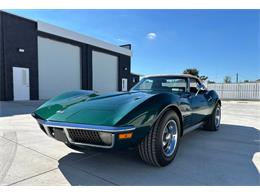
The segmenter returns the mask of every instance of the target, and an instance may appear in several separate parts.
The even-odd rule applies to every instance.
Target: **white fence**
[[[207,88],[211,90],[215,90],[217,92],[221,99],[225,99],[244,100],[260,100],[260,83],[232,83],[228,84],[224,83],[222,84],[207,84]]]

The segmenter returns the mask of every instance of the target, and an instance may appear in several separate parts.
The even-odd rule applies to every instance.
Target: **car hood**
[[[114,126],[121,119],[137,106],[152,96],[154,95],[152,94],[140,92],[116,92],[118,93],[107,94],[101,95],[97,94],[76,96],[60,100],[47,102],[35,111],[36,115],[43,119],[51,121],[63,122],[76,123],[98,125]]]

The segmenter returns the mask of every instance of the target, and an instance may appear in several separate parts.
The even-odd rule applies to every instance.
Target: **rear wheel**
[[[160,120],[159,119],[149,133],[139,145],[138,147],[140,156],[146,163],[156,166],[165,166],[169,164],[174,158],[177,152],[179,144],[180,134],[180,121],[178,115],[173,111],[167,111]]]
[[[220,126],[221,116],[221,105],[218,103],[210,116],[207,120],[205,126],[205,130],[212,131],[216,131],[218,130]]]

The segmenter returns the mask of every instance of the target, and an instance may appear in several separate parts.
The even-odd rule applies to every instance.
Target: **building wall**
[[[14,15],[0,11],[0,78],[0,100],[13,100],[13,67],[18,67],[29,68],[30,74],[30,99],[35,100],[39,99],[39,86],[38,63],[38,45],[37,40],[39,36],[61,42],[62,43],[66,43],[80,47],[80,65],[81,70],[80,74],[81,89],[89,90],[93,90],[93,65],[92,52],[93,50],[103,52],[118,57],[118,67],[117,76],[118,90],[122,91],[122,78],[128,78],[128,90],[131,86],[131,81],[130,68],[131,58],[129,55],[130,51],[123,51],[115,46],[111,45],[101,41],[95,40],[95,42],[99,42],[114,49],[118,49],[119,53],[106,49],[91,45],[75,40],[52,34],[46,32],[38,31],[37,22],[33,21]],[[17,51],[20,48],[24,49],[23,53]]]
[[[38,36],[42,37],[47,38],[61,42],[68,43],[73,45],[78,46],[81,48],[81,82],[82,89],[89,90],[93,90],[93,66],[92,51],[97,51],[116,56],[119,58],[118,65],[118,90],[120,91],[123,89],[121,88],[122,82],[122,78],[127,78],[129,82],[130,80],[130,69],[131,57],[129,56],[118,53],[108,50],[91,45],[86,44],[69,39],[56,35],[55,35],[40,31],[38,31]]]
[[[88,71],[90,75],[89,76],[89,77],[91,81],[89,88],[91,91],[93,88],[93,68],[92,52],[93,50],[96,51],[105,53],[111,55],[117,56],[119,60],[118,63],[118,91],[121,91],[122,89],[122,78],[127,78],[129,82],[130,75],[131,59],[131,57],[123,54],[121,54],[111,51],[100,48],[94,46],[88,45],[88,53],[87,57],[88,61],[88,65],[87,66],[89,67]],[[129,84],[128,85],[129,87]]]
[[[130,86],[131,88],[139,82],[140,78],[140,76],[135,74],[131,74]]]
[[[5,96],[4,92],[5,94],[4,85],[4,78],[3,63],[3,48],[2,50],[3,43],[2,34],[3,36],[2,29],[3,31],[2,26],[2,13],[0,10],[0,102],[2,99],[3,101]]]
[[[88,35],[83,35],[79,33],[66,29],[53,25],[49,24],[44,22],[38,21],[38,31],[49,33],[54,35],[61,36],[64,38],[66,38],[75,41],[80,42],[84,44],[91,45],[96,47],[101,48],[105,50],[120,54],[127,55],[131,56],[131,50],[120,47],[106,42],[101,40],[95,39],[97,38],[86,36]]]
[[[119,89],[121,92],[122,88],[122,79],[125,78],[128,80],[128,86],[127,84],[128,90],[131,88],[130,82],[131,78],[131,68],[130,63],[131,65],[131,60],[130,56],[122,55],[120,55],[119,62],[119,81],[118,79]]]
[[[16,66],[17,67],[29,68],[30,72],[30,99],[34,100],[38,99],[38,76],[37,43],[37,23],[26,19],[3,12],[2,13],[2,49],[4,50],[2,63],[4,74],[4,83],[1,84],[5,89],[4,97],[3,95],[2,100],[13,100],[13,76],[12,67]],[[26,51],[23,53],[18,52],[19,47]]]

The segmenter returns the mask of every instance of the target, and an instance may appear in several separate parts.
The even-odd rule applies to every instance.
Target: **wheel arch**
[[[222,103],[220,99],[218,99],[216,103],[219,104],[220,104],[221,107],[222,105]]]
[[[161,110],[156,119],[153,125],[164,116],[166,112],[171,111],[177,112],[176,113],[178,116],[180,121],[181,129],[181,137],[183,134],[183,117],[180,110],[176,104],[172,104],[167,106],[162,110]]]

